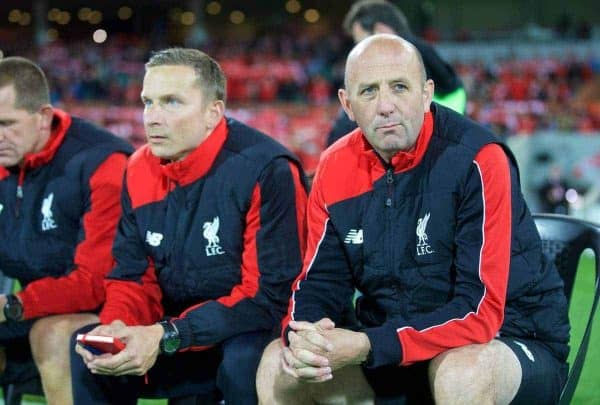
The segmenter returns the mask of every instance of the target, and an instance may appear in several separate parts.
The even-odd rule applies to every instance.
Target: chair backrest
[[[555,263],[564,282],[565,293],[570,304],[579,262],[582,252],[586,249],[591,249],[595,254],[594,295],[582,340],[568,375],[567,381],[561,395],[560,404],[566,404],[570,403],[579,379],[583,366],[589,342],[593,322],[600,295],[600,225],[563,215],[553,214],[534,214],[533,218],[542,240],[542,251]]]

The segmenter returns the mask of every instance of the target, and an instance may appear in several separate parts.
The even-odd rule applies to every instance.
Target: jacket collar
[[[224,116],[212,132],[191,152],[185,158],[180,161],[172,162],[166,162],[162,161],[158,158],[155,159],[160,165],[162,173],[168,178],[175,181],[182,186],[192,183],[206,174],[212,166],[227,137],[228,129]]]
[[[424,120],[414,147],[408,151],[398,151],[392,158],[389,166],[381,164],[382,160],[375,151],[361,131],[361,138],[363,145],[363,152],[371,162],[372,166],[378,171],[385,171],[386,167],[392,166],[395,173],[407,171],[417,166],[421,161],[427,150],[433,131],[433,116],[431,112],[426,112],[424,116]]]

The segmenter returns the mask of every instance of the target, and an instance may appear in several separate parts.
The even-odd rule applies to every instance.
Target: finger
[[[316,322],[316,326],[317,330],[330,330],[335,328],[335,324],[331,319],[327,318],[324,318]]]
[[[282,356],[281,359],[281,365],[283,372],[295,378],[298,378],[298,375],[294,368],[289,365],[284,356]]]
[[[316,324],[310,322],[302,321],[290,321],[289,325],[292,329],[296,331],[305,330],[316,330]]]
[[[332,371],[330,367],[306,367],[295,370],[298,375],[298,378],[305,380],[324,378],[327,376],[332,374]]]
[[[319,376],[320,377],[302,379],[303,382],[312,383],[319,383],[328,381],[332,379],[333,378],[332,374],[325,374],[327,375]]]
[[[93,360],[95,356],[81,345],[80,344],[76,344],[75,351],[82,357],[83,361],[86,365]]]
[[[132,355],[128,353],[124,350],[117,354],[113,355],[114,354],[105,353],[99,356],[95,356],[94,360],[90,364],[91,368],[98,369],[110,370],[114,370],[123,364],[131,360]]]
[[[328,339],[322,336],[318,332],[312,331],[302,331],[296,332],[290,331],[288,335],[289,346],[292,350],[305,349],[320,354],[329,351],[333,346],[328,340]]]
[[[301,363],[307,366],[314,367],[325,367],[329,366],[329,360],[325,357],[314,353],[308,350],[302,349],[292,351],[295,358]]]
[[[298,359],[295,356],[292,351],[288,348],[284,348],[283,353],[283,358],[288,367],[295,369],[296,369],[308,366],[307,365],[303,363]]]
[[[299,333],[303,338],[313,346],[323,351],[329,352],[333,350],[333,344],[324,336],[321,333],[313,331],[304,331]]]

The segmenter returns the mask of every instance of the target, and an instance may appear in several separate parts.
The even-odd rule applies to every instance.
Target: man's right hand
[[[126,327],[125,323],[119,320],[114,320],[111,324],[105,325],[100,325],[87,333],[90,335],[95,335],[117,337],[121,334]],[[76,344],[75,350],[82,358],[85,364],[87,365],[96,358],[102,356],[111,356],[108,354],[94,355],[83,347],[82,345]]]
[[[290,326],[293,330],[288,333],[289,347],[283,348],[282,367],[287,374],[307,382],[322,382],[333,378],[333,371],[351,365],[359,364],[365,361],[371,348],[371,344],[366,334],[335,327],[331,320],[325,318],[315,323],[303,322],[290,322]]]

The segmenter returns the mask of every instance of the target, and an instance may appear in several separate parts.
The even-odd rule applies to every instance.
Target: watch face
[[[169,337],[163,340],[163,351],[166,353],[170,354],[174,353],[178,350],[180,343],[180,338],[176,336],[172,336],[174,337]]]
[[[9,320],[14,321],[20,320],[22,316],[23,312],[22,304],[20,302],[16,297],[12,296],[8,296],[7,299],[4,310],[5,317]]]
[[[158,323],[160,323],[164,330],[164,334],[160,342],[160,348],[163,353],[168,355],[173,354],[178,351],[181,341],[179,334],[175,326],[171,323],[167,321],[162,321]]]

